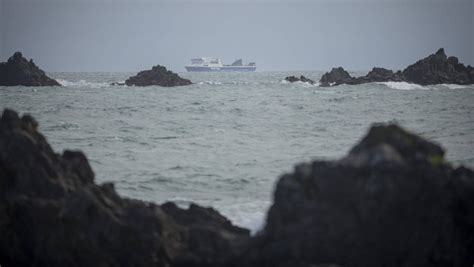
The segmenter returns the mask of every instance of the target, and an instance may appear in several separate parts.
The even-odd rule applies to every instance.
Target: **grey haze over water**
[[[217,56],[229,63],[238,57],[248,61],[256,61],[260,70],[326,70],[338,65],[353,70],[367,70],[374,66],[400,69],[443,46],[449,55],[455,55],[464,63],[474,65],[474,0],[403,0],[369,1],[360,0],[314,1],[241,1],[237,0],[215,1],[118,1],[0,0],[0,60],[4,61],[16,51],[21,51],[47,71],[138,71],[160,63],[176,71],[183,71],[190,58],[201,56]]]

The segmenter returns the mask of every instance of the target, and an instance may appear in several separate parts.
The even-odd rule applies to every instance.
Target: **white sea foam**
[[[254,235],[264,228],[265,224],[266,217],[267,211],[270,205],[270,201],[251,201],[247,202],[237,202],[233,204],[227,203],[224,205],[215,205],[215,208],[226,217],[230,219],[234,225],[235,225],[249,229],[252,235]]]
[[[442,84],[439,86],[445,87],[449,89],[461,89],[472,88],[474,85],[466,85],[450,84]]]
[[[466,85],[450,84],[446,84],[432,85],[424,86],[416,84],[404,82],[378,82],[375,84],[379,84],[384,85],[392,89],[401,90],[430,90],[451,89],[462,89],[471,88],[474,86],[472,85]]]
[[[222,82],[216,81],[203,81],[205,82],[200,82],[197,84],[202,85],[222,85]]]
[[[69,81],[62,79],[56,79],[62,86],[75,88],[82,87],[96,88],[109,87],[110,85],[109,83],[101,82],[91,82],[84,80],[74,81]]]
[[[409,83],[405,82],[378,82],[375,84],[379,84],[384,85],[392,89],[401,90],[427,90],[431,89],[431,88],[416,84]]]
[[[316,83],[312,84],[308,82],[296,81],[297,82],[292,82],[292,84],[295,84],[306,87],[317,87],[321,84],[318,82],[314,82]],[[281,80],[280,83],[283,84],[290,84],[290,82],[286,80]]]
[[[263,212],[257,212],[250,214],[244,214],[238,219],[234,219],[233,223],[245,228],[249,229],[251,233],[251,235],[255,235],[256,234],[263,229],[265,225],[266,213],[266,212],[261,211]]]

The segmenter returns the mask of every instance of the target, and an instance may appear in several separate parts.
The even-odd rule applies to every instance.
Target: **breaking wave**
[[[409,83],[405,82],[378,82],[375,84],[379,84],[384,85],[392,89],[401,90],[430,90],[431,88],[416,84]]]
[[[69,81],[62,79],[56,79],[62,86],[66,87],[77,88],[81,87],[96,88],[110,87],[111,86],[109,83],[103,82],[91,82],[84,80],[74,81]]]
[[[473,85],[466,85],[450,84],[443,84],[439,85],[439,86],[450,89],[465,89],[472,88]]]
[[[375,84],[385,85],[387,87],[398,90],[430,90],[451,89],[467,89],[472,88],[472,85],[468,85],[448,84],[444,84],[432,85],[422,86],[422,85],[405,82],[376,82]]]
[[[282,80],[281,79],[280,84],[294,84],[299,85],[305,87],[319,87],[320,83],[318,82],[314,82],[316,83],[312,84],[308,82],[297,81],[295,82],[290,83],[290,82],[286,80]]]

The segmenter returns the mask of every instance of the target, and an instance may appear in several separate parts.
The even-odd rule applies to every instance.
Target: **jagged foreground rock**
[[[467,67],[460,63],[456,57],[447,57],[443,48],[440,48],[437,52],[409,66],[405,70],[395,72],[382,68],[374,68],[365,76],[355,78],[350,76],[348,72],[341,67],[332,69],[331,71],[326,73],[320,78],[320,86],[333,86],[343,84],[355,85],[360,84],[374,82],[387,82],[392,81],[399,82],[403,81],[422,85],[441,84],[459,84],[463,85],[474,84],[474,68],[470,66]]]
[[[0,63],[0,86],[62,86],[55,80],[50,78],[34,63],[31,58],[29,62],[26,58],[24,58],[20,52],[16,52],[13,56],[9,58],[7,62]]]
[[[444,161],[444,152],[442,148],[394,125],[376,125],[346,157],[338,161],[317,161],[296,166],[294,173],[284,175],[278,182],[274,196],[274,203],[269,212],[265,229],[245,258],[254,266],[311,266],[315,263],[332,263],[343,266],[471,266],[474,261],[474,185],[474,172],[464,167],[454,168]]]
[[[238,254],[249,237],[249,230],[232,226],[230,222],[214,210],[193,205],[189,210],[182,210],[171,203],[162,206],[137,200],[122,198],[115,192],[113,184],[109,183],[98,185],[94,183],[94,174],[84,154],[78,151],[65,151],[62,155],[54,153],[43,136],[37,131],[38,123],[30,116],[26,115],[21,118],[13,111],[4,110],[0,123],[0,266],[200,266],[223,262]]]
[[[158,65],[151,68],[153,69],[139,72],[137,75],[130,77],[124,83],[129,86],[149,86],[154,85],[166,87],[183,86],[193,84],[190,80],[182,78],[178,75],[168,70],[163,66]]]
[[[37,130],[38,124],[31,116],[26,115],[21,118],[12,110],[5,110],[0,121],[0,265],[5,266],[443,266],[471,266],[474,260],[474,174],[472,170],[462,167],[454,168],[444,160],[444,152],[442,148],[406,131],[395,125],[376,125],[346,157],[337,161],[317,161],[296,166],[294,173],[283,175],[277,183],[273,204],[267,216],[267,225],[255,238],[249,238],[248,230],[236,227],[214,210],[193,205],[186,211],[171,203],[160,205],[119,197],[111,184],[95,185],[93,173],[84,155],[77,151],[66,151],[61,155],[54,153],[44,138]]]

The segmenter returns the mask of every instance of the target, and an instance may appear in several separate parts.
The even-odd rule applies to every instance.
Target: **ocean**
[[[302,74],[317,81],[323,72],[297,72],[211,73],[179,73],[196,84],[175,88],[110,86],[110,82],[123,81],[135,73],[48,73],[50,77],[57,79],[64,87],[0,87],[0,108],[14,108],[21,113],[31,113],[40,123],[40,131],[45,135],[55,151],[60,152],[65,149],[82,150],[87,156],[95,172],[97,182],[113,181],[119,193],[124,196],[157,202],[173,201],[182,206],[193,202],[206,206],[212,206],[236,224],[256,231],[262,227],[267,209],[271,203],[275,182],[284,172],[291,172],[295,164],[316,159],[336,159],[345,155],[365,134],[373,122],[395,122],[410,130],[442,145],[447,151],[447,159],[456,165],[463,164],[474,168],[474,86],[446,85],[424,86],[395,82],[324,88],[309,84],[284,82],[285,76]]]

